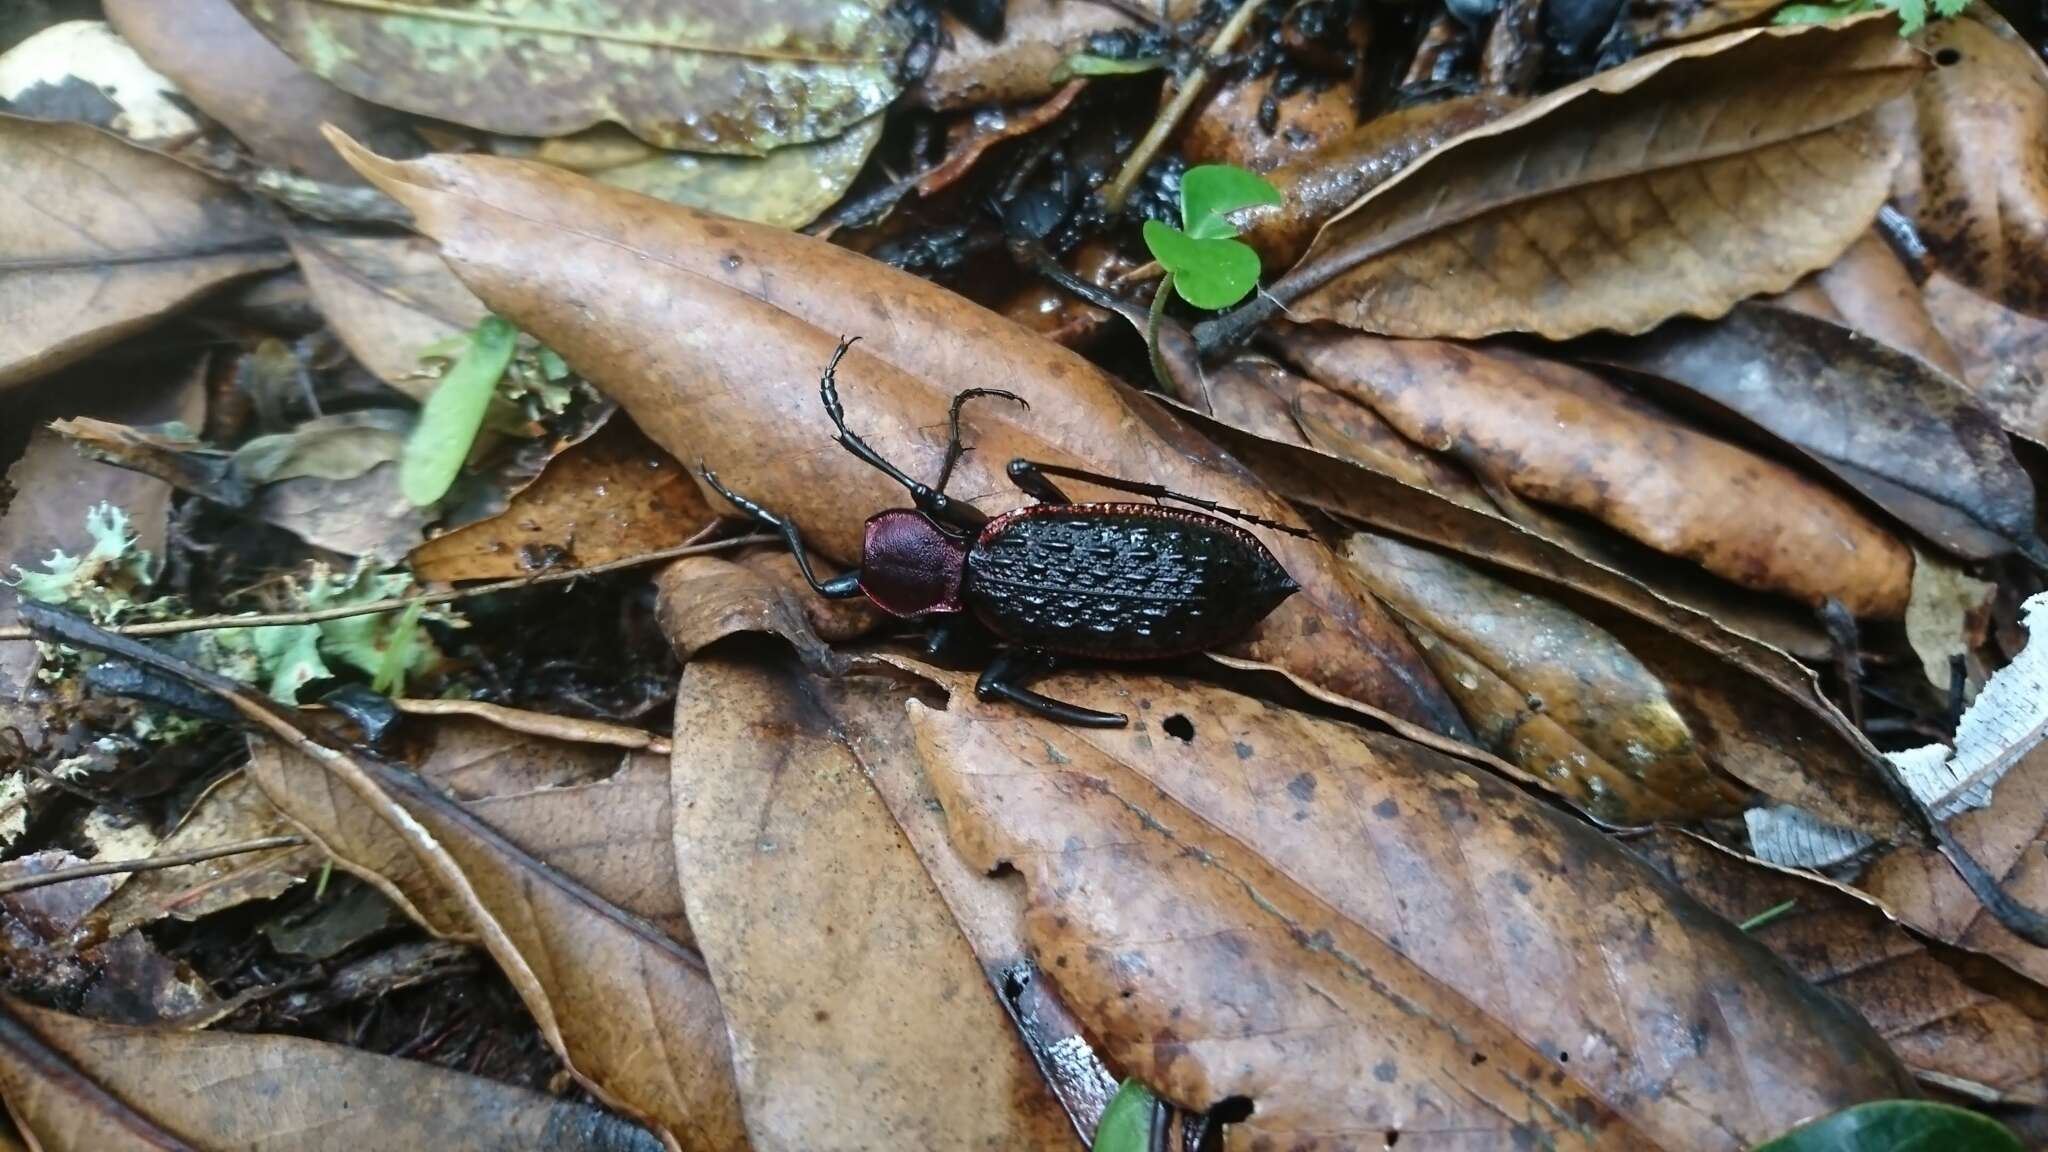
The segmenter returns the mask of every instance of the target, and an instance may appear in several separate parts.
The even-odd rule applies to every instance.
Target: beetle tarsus
[[[794,557],[801,573],[816,593],[828,599],[851,599],[862,594],[859,584],[860,574],[858,569],[821,582],[811,568],[799,531],[793,522],[770,511],[756,502],[733,491],[724,485],[714,472],[700,462],[699,471],[706,484],[741,512],[781,535]]]
[[[1025,399],[1006,390],[989,388],[968,388],[954,395],[949,412],[949,437],[945,456],[934,487],[936,493],[943,495],[955,467],[967,449],[963,446],[960,420],[962,409],[966,401],[976,398],[996,398],[1014,401],[1028,411],[1031,405]]]
[[[1187,504],[1217,514],[1303,538],[1313,538],[1308,530],[1275,521],[1207,499],[1182,494],[1157,484],[1130,480],[1066,466],[1043,463],[1020,458],[1010,461],[1007,472],[1020,489],[1046,503],[1070,503],[1068,499],[1048,478],[1058,476],[1151,498]]]
[[[1128,716],[1100,711],[1052,699],[1025,687],[1027,681],[1051,671],[1054,662],[1050,656],[1036,652],[1021,653],[1013,649],[1006,649],[998,654],[977,680],[975,691],[977,698],[984,701],[1002,699],[1059,723],[1083,727],[1118,728],[1128,726]]]

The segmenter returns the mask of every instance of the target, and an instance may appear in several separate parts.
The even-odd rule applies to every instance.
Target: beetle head
[[[909,617],[961,611],[960,596],[966,555],[971,542],[968,538],[948,531],[921,512],[909,509],[893,509],[876,514],[866,522],[860,581],[861,590],[877,606],[895,616]]]

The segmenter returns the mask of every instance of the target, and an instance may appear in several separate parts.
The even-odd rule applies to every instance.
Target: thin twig
[[[161,870],[229,856],[280,848],[297,847],[308,843],[303,836],[288,834],[254,839],[216,846],[129,860],[97,861],[58,869],[45,873],[0,879],[0,896],[61,883],[104,875]]]
[[[1211,41],[1203,58],[1181,83],[1173,98],[1154,120],[1104,194],[1104,204],[1111,213],[1120,211],[1132,190],[1181,119],[1205,90],[1212,76],[1212,67],[1220,62],[1246,31],[1266,0],[1243,0],[1237,10]]]
[[[400,610],[414,604],[429,606],[478,596],[582,578],[685,556],[729,550],[758,543],[779,543],[780,537],[758,534],[705,543],[684,545],[636,555],[582,568],[547,571],[480,585],[322,609],[282,613],[222,615],[111,626],[103,631],[125,636],[158,636],[225,628],[264,627],[304,624]],[[0,641],[33,639],[31,630],[23,625],[0,628]]]

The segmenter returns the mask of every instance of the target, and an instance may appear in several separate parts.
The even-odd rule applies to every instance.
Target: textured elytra
[[[997,635],[1014,643],[1058,652],[1126,659],[1156,658],[1200,651],[1240,637],[1297,588],[1286,572],[1250,532],[1203,514],[1146,504],[1044,505],[1024,508],[989,523],[968,555],[964,603]]]

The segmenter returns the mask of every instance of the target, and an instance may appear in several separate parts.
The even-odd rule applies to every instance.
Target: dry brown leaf
[[[1915,355],[1949,376],[1963,381],[1965,367],[1932,318],[1918,283],[1877,229],[1860,237],[1837,261],[1808,278],[1772,303],[1844,325],[1902,351]]]
[[[1286,381],[1295,420],[1314,447],[1373,469],[1412,486],[1426,489],[1454,502],[1490,513],[1497,507],[1485,488],[1460,466],[1407,440],[1369,407],[1303,378]]]
[[[178,163],[84,125],[42,122],[0,115],[0,170],[8,174],[0,193],[0,303],[9,318],[0,328],[0,391],[70,363],[125,337],[223,283],[247,273],[284,266],[290,260],[268,219],[236,191]]]
[[[585,567],[681,545],[701,532],[715,518],[690,474],[625,420],[620,419],[553,458],[534,483],[515,494],[504,512],[436,537],[413,550],[409,559],[420,580],[441,581],[510,578],[552,566]]]
[[[421,353],[427,348],[466,334],[482,320],[487,310],[448,269],[431,243],[415,237],[362,235],[334,229],[298,227],[287,236],[317,307],[351,354],[378,377],[420,400],[432,389],[434,380],[421,374]]]
[[[1436,341],[1403,341],[1302,329],[1291,333],[1282,351],[1321,382],[1369,406],[1411,441],[1454,455],[1476,472],[1533,501],[1582,512],[1659,551],[1693,561],[1726,580],[1815,604],[1832,597],[1862,616],[1897,619],[1907,604],[1912,562],[1910,549],[1845,500],[1781,465],[1676,422],[1649,414],[1599,379],[1579,373],[1573,388],[1558,388],[1559,369],[1538,373],[1479,351]]]
[[[1033,405],[977,405],[966,420],[972,447],[954,478],[953,494],[993,513],[1029,502],[1002,471],[1009,458],[1025,457],[1143,478],[1279,520],[1294,515],[1241,468],[1081,357],[1032,335],[941,287],[817,240],[632,197],[555,170],[490,158],[450,157],[396,165],[339,142],[375,182],[406,204],[470,287],[621,403],[648,436],[680,460],[710,464],[727,484],[792,518],[822,555],[844,563],[857,558],[866,515],[905,502],[901,488],[836,447],[814,385],[842,333],[862,336],[838,371],[850,427],[910,474],[933,475],[943,452],[948,400],[960,388],[1001,382]],[[1274,664],[1407,720],[1455,733],[1457,714],[1400,630],[1319,543],[1263,531],[1260,535],[1303,588],[1233,651]]]
[[[466,1074],[341,1046],[292,1037],[167,1031],[120,1027],[12,1002],[0,1020],[0,1082],[10,1111],[46,1152],[222,1152],[259,1147],[277,1152],[358,1152],[366,1148],[430,1148],[442,1152],[651,1152],[661,1146],[651,1135],[598,1109]]]
[[[663,629],[679,659],[688,662],[711,643],[740,632],[771,632],[788,641],[808,666],[823,671],[843,671],[844,663],[815,632],[795,587],[800,578],[785,581],[721,556],[698,556],[676,560],[657,575],[657,613]]]
[[[324,856],[314,848],[269,849],[132,875],[93,915],[95,930],[111,937],[167,917],[188,921],[252,901],[276,897],[318,869]],[[157,848],[158,855],[185,852],[292,833],[294,827],[241,772],[222,779],[204,793],[172,833]]]
[[[459,805],[413,775],[373,762],[329,760],[325,763],[261,740],[253,745],[249,772],[266,793],[344,866],[380,887],[435,932],[483,941],[570,1068],[602,1097],[648,1119],[674,1148],[731,1151],[746,1146],[723,1020],[702,960],[674,938],[682,913],[672,870],[659,867],[666,835],[664,791],[644,773],[584,787],[520,793]],[[543,858],[493,826],[523,816],[526,840]]]
[[[958,848],[980,870],[1013,865],[1027,890],[1026,935],[1038,963],[1121,1065],[1182,1105],[1198,1108],[1240,1096],[1254,1107],[1228,1147],[1349,1148],[1419,1140],[1420,1146],[1736,1150],[1847,1102],[1909,1092],[1907,1075],[1867,1025],[1792,977],[1762,948],[1674,891],[1590,829],[1463,765],[1412,744],[1200,685],[1150,676],[1064,675],[1046,689],[1063,699],[1140,718],[1127,730],[1083,730],[973,700],[965,675],[930,672],[952,691],[946,710],[910,704],[917,744]]]
[[[1717,316],[1744,296],[1787,288],[1800,276],[1830,263],[1869,226],[1886,195],[1898,152],[1869,113],[1910,88],[1925,66],[1888,17],[1848,24],[1758,29],[1667,49],[1582,80],[1451,141],[1370,192],[1328,223],[1300,263],[1270,289],[1298,319],[1323,319],[1390,335],[1468,337],[1524,330],[1559,340],[1602,328],[1639,333],[1675,314]]]
[[[921,863],[801,674],[715,660],[691,662],[678,689],[673,779],[677,868],[736,1048],[735,1068],[753,1145],[764,1152],[806,1152],[818,1148],[1073,1149],[1073,1129],[1005,1017],[1004,1010]]]
[[[1911,1069],[1943,1087],[1976,1087],[2010,1103],[2048,1104],[2048,992],[1994,963],[1973,963],[1949,949],[1929,946],[1896,923],[1881,904],[1816,876],[1770,866],[1684,833],[1663,829],[1628,844],[1712,910],[1732,922],[1743,922],[1790,903],[1785,910],[1749,933],[1788,961],[1802,978],[1844,1000],[1876,1028]]]
[[[1263,357],[1241,356],[1203,373],[1209,416],[1267,439],[1298,445],[1309,443],[1289,404],[1296,387],[1308,384],[1273,361]]]
[[[1964,363],[1964,377],[1980,400],[1997,415],[2006,429],[2037,440],[2048,438],[2048,321],[2008,309],[1938,271],[1922,284],[1923,298],[1936,324]]]
[[[1469,698],[1460,698],[1473,729],[1497,733],[1488,745],[1602,821],[1612,824],[1643,824],[1666,819],[1692,820],[1740,814],[1749,792],[1708,766],[1688,726],[1657,677],[1612,636],[1556,602],[1504,584],[1454,559],[1386,536],[1363,532],[1350,536],[1346,551],[1377,596],[1516,690],[1511,722],[1476,714]],[[1537,741],[1533,760],[1516,757],[1522,718],[1538,713],[1591,755],[1578,764],[1551,740]],[[1436,668],[1445,684],[1470,688],[1441,663]]]
[[[180,92],[200,110],[229,129],[258,159],[322,181],[354,184],[361,178],[318,137],[321,124],[330,123],[353,135],[397,151],[412,141],[403,115],[354,98],[305,71],[249,24],[229,0],[182,0],[174,9],[148,0],[104,0],[106,18],[149,64],[176,82]]]
[[[1784,0],[1649,0],[1628,10],[1627,25],[1634,42],[1647,46],[1666,44],[1691,39],[1758,21],[1782,4]]]
[[[1053,77],[1070,55],[1084,51],[1092,36],[1143,26],[1113,5],[1074,0],[1008,0],[1005,6],[1005,32],[999,40],[990,42],[972,32],[950,15],[943,17],[944,39],[928,73],[905,94],[908,101],[931,109],[949,110],[984,104],[1018,104],[1045,98],[1061,85]],[[1165,0],[1158,17],[1168,23],[1187,19],[1194,12],[1194,0]]]

